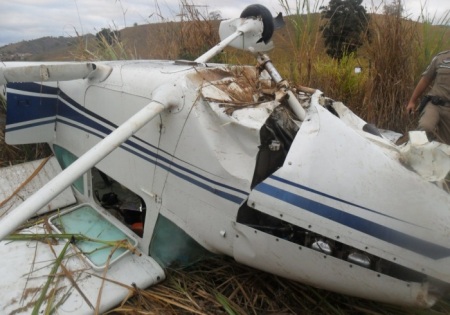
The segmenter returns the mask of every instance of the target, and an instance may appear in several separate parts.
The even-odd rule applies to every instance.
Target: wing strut
[[[34,194],[0,220],[0,240],[4,239],[8,235],[13,232],[24,222],[33,216],[38,210],[68,187],[78,178],[95,165],[134,134],[155,117],[167,108],[177,105],[174,103],[179,101],[177,92],[162,86],[154,95],[154,101],[151,102],[126,121],[110,134],[77,159],[77,160],[51,180]]]

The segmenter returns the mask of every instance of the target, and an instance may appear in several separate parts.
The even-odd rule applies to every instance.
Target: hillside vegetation
[[[65,61],[72,60],[73,56],[70,52],[74,50],[74,46],[86,39],[90,40],[95,37],[90,34],[83,38],[61,37],[45,37],[33,40],[29,40],[11,44],[0,47],[0,59],[3,61],[15,61],[19,60],[34,61],[47,61],[60,60]]]

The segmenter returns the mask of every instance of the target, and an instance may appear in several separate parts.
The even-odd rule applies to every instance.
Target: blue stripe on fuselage
[[[248,192],[238,189],[206,177],[178,164],[170,159],[160,155],[146,148],[137,142],[140,142],[156,150],[160,149],[143,140],[134,135],[123,144],[120,147],[136,156],[168,171],[174,175],[227,200],[241,204],[245,199],[219,189],[222,188],[247,196]],[[55,107],[57,111],[56,121],[61,124],[64,124],[84,131],[102,139],[118,126],[109,121],[97,114],[88,110],[76,102],[61,91],[55,88],[51,89],[50,88],[45,90],[47,94],[58,94],[58,98],[46,98],[46,99],[55,101]],[[43,122],[35,122],[36,117],[35,113],[27,112],[23,112],[15,118],[15,122],[30,122],[14,128],[9,128],[5,131],[13,131],[27,128],[43,124]],[[40,92],[41,85],[33,83],[15,84],[11,87],[8,83],[8,88],[12,88],[29,92]],[[45,97],[41,96],[27,96],[34,104],[41,101]],[[46,112],[50,119],[56,110]],[[22,96],[21,94],[13,93],[8,93],[8,103],[10,95],[15,95]],[[174,159],[175,157],[166,152],[159,150]],[[39,116],[44,116],[41,112]],[[200,180],[202,180],[208,183],[204,183]],[[103,124],[99,123],[100,120]]]
[[[321,203],[312,199],[301,196],[264,182],[256,186],[255,190],[267,195],[285,202],[302,209],[366,234],[376,238],[414,252],[433,259],[441,259],[450,256],[450,249],[436,244],[431,243],[363,218]],[[288,181],[283,182],[288,184]]]
[[[9,125],[32,120],[42,119],[46,121],[37,123],[39,124],[47,124],[51,118],[55,119],[57,107],[57,89],[43,86],[31,83],[9,83],[6,87],[13,89],[23,90],[34,93],[44,93],[37,96],[24,95],[12,91],[7,93],[7,110],[6,125]],[[42,87],[41,91],[38,87]]]

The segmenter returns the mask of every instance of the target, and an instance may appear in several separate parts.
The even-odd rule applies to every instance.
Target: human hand
[[[408,102],[407,106],[406,107],[406,114],[409,115],[414,115],[416,111],[416,106],[414,102]]]

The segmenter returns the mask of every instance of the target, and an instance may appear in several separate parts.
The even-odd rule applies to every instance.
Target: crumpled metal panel
[[[62,171],[55,157],[51,157],[37,174],[27,183],[15,193],[15,192],[33,173],[44,161],[45,159],[24,163],[3,168],[0,168],[0,206],[0,218],[16,207],[33,194],[54,177]],[[77,201],[76,200],[70,186],[36,213],[40,214],[73,204]],[[13,194],[15,195],[10,198]],[[6,201],[9,197],[10,199]]]
[[[45,298],[38,313],[41,314],[46,307],[51,308],[55,314],[68,314],[87,315],[96,313],[103,314],[123,301],[129,294],[128,286],[132,285],[140,289],[146,288],[165,279],[164,272],[154,259],[146,255],[134,254],[129,253],[108,267],[106,274],[104,270],[95,270],[86,261],[83,255],[73,247],[69,246],[60,264],[66,268],[58,270],[58,281],[50,281],[48,292],[52,292],[52,298]],[[1,314],[31,314],[38,298],[52,271],[56,258],[60,256],[63,251],[66,242],[61,240],[55,243],[29,240],[30,241],[0,241],[0,257],[2,257],[2,280],[0,284],[0,304]],[[43,224],[23,230],[23,234],[48,234],[47,228]],[[101,302],[95,311],[97,300]]]
[[[423,178],[428,181],[439,182],[443,185],[446,181],[447,177],[450,172],[450,146],[436,141],[429,142],[427,137],[424,131],[410,131],[409,134],[410,141],[405,146],[401,148],[403,162],[410,166],[417,173]]]

